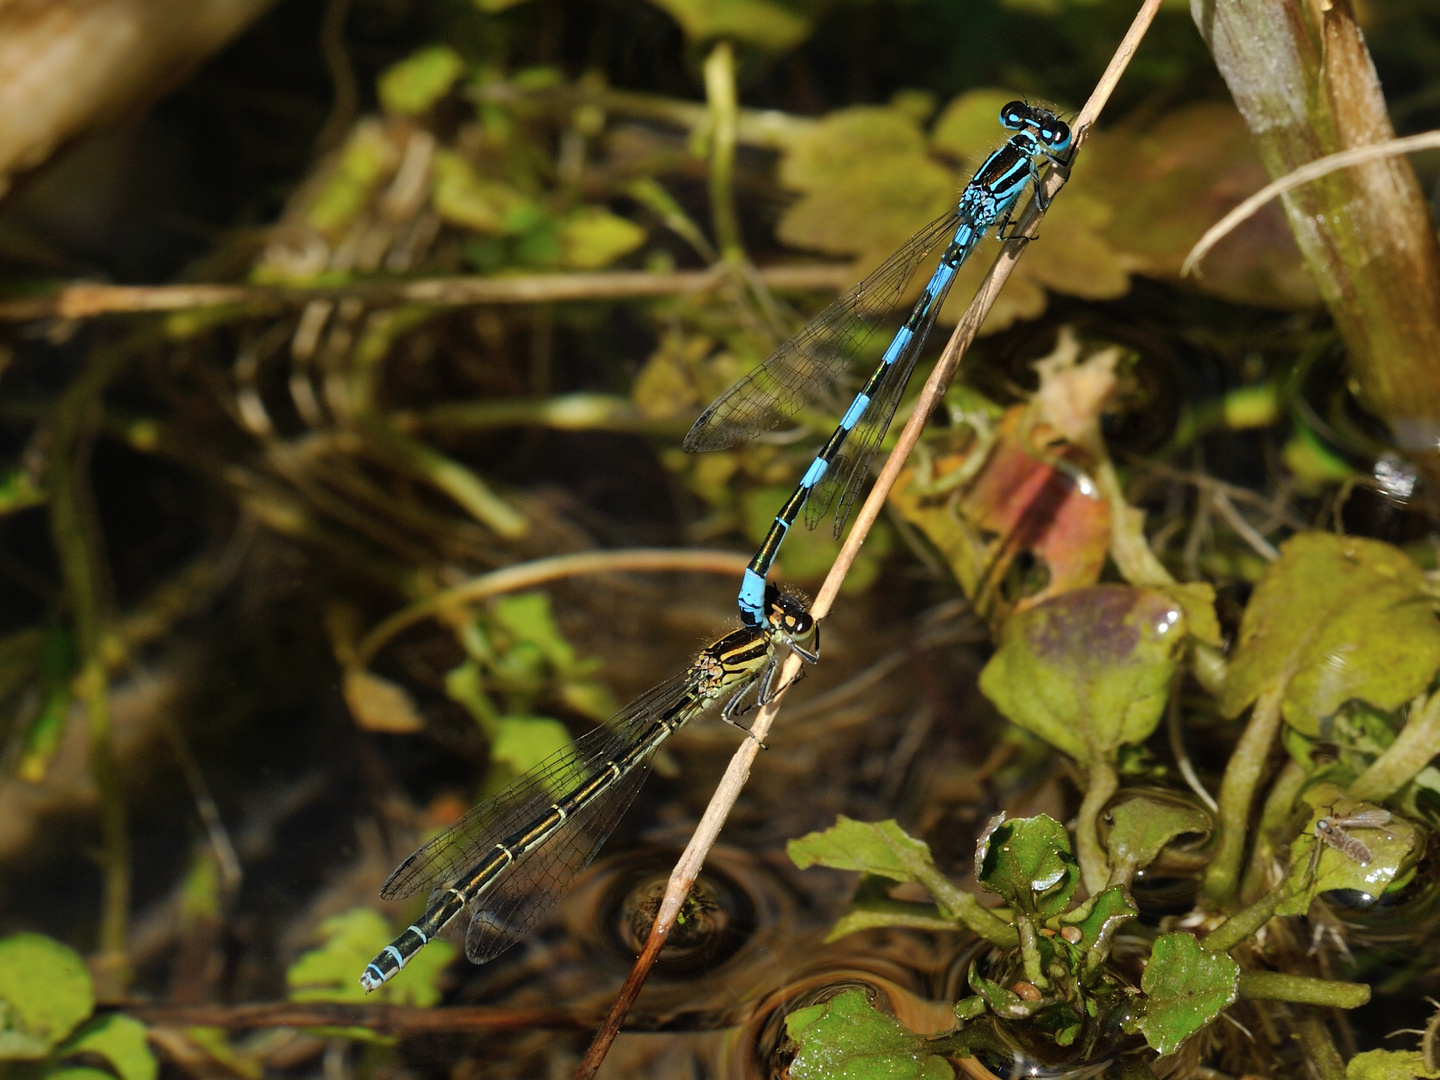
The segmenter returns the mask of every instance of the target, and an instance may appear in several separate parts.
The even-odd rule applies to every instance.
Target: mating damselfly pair
[[[1039,162],[1065,167],[1072,132],[1049,110],[1015,101],[1001,109],[1000,124],[1017,133],[984,161],[951,210],[922,229],[875,271],[827,308],[705,411],[685,439],[686,450],[715,450],[760,435],[784,422],[836,382],[873,333],[899,304],[927,253],[949,238],[925,289],[874,370],[784,505],[744,575],[739,598],[743,627],[705,648],[685,673],[650,690],[602,725],[545,761],[417,850],[387,880],[380,895],[393,901],[429,889],[428,910],[368,964],[360,980],[368,992],[387,982],[428,942],[438,936],[464,938],[467,957],[476,964],[489,961],[533,929],[593,858],[637,792],[653,755],[669,736],[723,698],[722,717],[731,721],[752,690],[763,705],[772,695],[779,648],[793,650],[812,663],[818,660],[818,629],[802,605],[765,581],[786,533],[808,502],[807,524],[818,524],[838,495],[835,530],[838,537],[958,270],[992,226],[1003,240],[1020,196],[1033,181],[1039,198]]]

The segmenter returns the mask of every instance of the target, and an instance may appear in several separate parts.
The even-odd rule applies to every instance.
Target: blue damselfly
[[[1016,204],[1044,160],[1065,168],[1064,154],[1071,145],[1071,130],[1050,111],[1016,100],[1000,110],[1000,124],[1017,133],[984,161],[952,210],[923,228],[886,262],[832,304],[705,410],[684,439],[686,451],[723,449],[777,427],[836,382],[871,335],[899,303],[925,256],[948,236],[949,240],[925,289],[870,376],[777,515],[769,531],[746,570],[739,595],[742,619],[747,626],[760,626],[765,616],[765,579],[787,532],[807,503],[806,523],[813,528],[836,503],[835,536],[840,536],[856,496],[899,403],[915,363],[958,269],[993,225],[1003,240]]]
[[[641,785],[653,755],[670,735],[722,699],[721,717],[733,724],[753,690],[760,705],[773,698],[781,646],[812,662],[818,661],[818,629],[801,602],[771,586],[766,593],[763,627],[738,629],[704,649],[686,671],[641,695],[603,725],[576,740],[472,810],[409,856],[386,880],[380,896],[396,901],[428,888],[429,905],[423,915],[375,957],[359,978],[368,993],[395,976],[424,945],[438,936],[463,940],[467,957],[476,965],[489,961],[530,932],[553,907],[611,833]]]

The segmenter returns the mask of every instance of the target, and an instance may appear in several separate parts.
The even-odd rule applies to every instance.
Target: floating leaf
[[[354,720],[362,729],[390,733],[407,733],[423,730],[424,722],[410,694],[403,686],[361,668],[352,667],[345,670],[342,682],[342,693]]]
[[[1142,1015],[1124,1024],[1127,1031],[1143,1033],[1150,1046],[1163,1056],[1174,1052],[1186,1038],[1205,1026],[1236,1000],[1240,966],[1225,953],[1205,951],[1191,934],[1171,933],[1160,936],[1155,942],[1141,979],[1141,988],[1145,996]]]
[[[367,908],[355,908],[328,918],[318,927],[325,944],[304,954],[285,972],[291,1000],[351,1002],[367,1001],[366,992],[359,982],[359,975],[374,957],[393,938],[393,932],[381,914]],[[428,1008],[440,1000],[439,976],[455,954],[455,947],[444,941],[432,941],[408,962],[403,977],[387,982],[367,999]]]
[[[1431,1069],[1426,1067],[1424,1056],[1420,1051],[1412,1050],[1395,1051],[1379,1049],[1359,1053],[1346,1063],[1345,1080],[1437,1080],[1440,1076],[1440,1069]]]
[[[1177,837],[1188,834],[1208,834],[1212,827],[1211,817],[1200,809],[1172,798],[1158,798],[1142,795],[1124,799],[1106,812],[1110,825],[1106,844],[1114,870],[1127,880],[1138,870],[1147,866]]]
[[[1058,923],[1077,927],[1081,932],[1081,939],[1074,944],[1083,952],[1090,952],[1101,946],[1108,950],[1108,945],[1119,928],[1140,913],[1122,886],[1113,886],[1090,898],[1077,908],[1059,916]]]
[[[1243,616],[1237,646],[1221,698],[1223,715],[1236,716],[1270,687],[1284,686],[1282,709],[1286,722],[1308,736],[1321,736],[1323,723],[1348,701],[1358,697],[1383,710],[1393,710],[1426,689],[1440,663],[1440,628],[1422,572],[1399,549],[1375,540],[1316,532],[1295,535],[1282,546],[1280,559],[1270,565],[1254,591]]]
[[[824,1003],[795,1010],[785,1018],[787,1036],[801,1045],[786,1074],[795,1080],[950,1080],[955,1073],[944,1057],[926,1052],[927,1040],[872,1007],[862,989],[849,989]]]
[[[920,484],[915,468],[902,473],[889,498],[905,519],[921,529],[945,559],[965,593],[996,624],[1011,612],[1097,581],[1104,566],[1110,542],[1109,504],[1085,493],[1075,479],[1085,469],[1081,451],[1071,446],[1042,456],[1031,446],[1028,406],[1009,408],[999,423],[992,445],[979,442],[965,454],[937,456],[931,483]],[[1028,556],[1044,575],[1038,586],[1017,597],[1002,595],[1001,585],[1012,565],[1021,555]],[[968,477],[957,501],[947,479],[960,474]],[[985,455],[978,469],[968,455]]]
[[[1379,824],[1385,813],[1376,805],[1347,798],[1334,784],[1319,784],[1307,791],[1304,798],[1314,808],[1305,831],[1291,847],[1291,863],[1287,877],[1288,894],[1275,911],[1279,915],[1304,915],[1317,895],[1334,890],[1350,890],[1377,899],[1413,861],[1421,838],[1417,826],[1401,817],[1392,817]],[[1318,821],[1328,818],[1339,836],[1335,843],[1323,841],[1315,834]],[[1374,824],[1346,824],[1346,819],[1365,814],[1378,814]]]
[[[1182,612],[1172,599],[1154,590],[1105,585],[1071,591],[1010,618],[1004,625],[999,649],[980,674],[980,689],[1008,719],[1084,763],[1110,758],[1121,745],[1142,743],[1154,729],[1165,707],[1177,651],[1185,638]]]
[[[67,1056],[82,1053],[96,1054],[109,1062],[121,1080],[156,1080],[158,1073],[158,1062],[150,1049],[145,1025],[125,1015],[111,1013],[88,1024],[58,1049],[59,1054]]]
[[[933,860],[927,845],[905,833],[894,820],[871,823],[859,822],[840,814],[835,825],[822,832],[815,832],[787,842],[787,854],[800,870],[816,865],[845,870],[861,871],[901,882],[919,882],[928,873],[934,873]]]
[[[1004,822],[990,833],[977,855],[978,878],[982,887],[1003,897],[1014,909],[1042,919],[1057,915],[1067,907],[1079,883],[1079,869],[1072,855],[1068,833],[1060,823],[1045,815]]]
[[[560,236],[564,265],[574,270],[590,270],[602,268],[639,247],[647,238],[647,231],[634,222],[616,215],[601,207],[583,207],[574,211],[560,222]]]
[[[701,42],[717,38],[738,40],[777,53],[787,51],[802,42],[812,31],[811,20],[789,6],[769,0],[650,0],[675,18],[691,42]]]
[[[34,1060],[44,1057],[88,1016],[94,1008],[94,992],[90,976],[81,957],[66,945],[40,934],[23,933],[0,940],[0,1059]]]
[[[438,45],[422,49],[384,71],[378,79],[377,86],[380,103],[387,112],[402,115],[417,115],[426,111],[447,93],[464,70],[464,62],[458,54],[446,46]]]

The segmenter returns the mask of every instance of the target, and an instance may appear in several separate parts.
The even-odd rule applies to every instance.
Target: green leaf
[[[44,489],[37,485],[28,470],[16,469],[0,477],[0,516],[28,508],[45,502],[48,496]]]
[[[977,855],[978,879],[982,887],[1003,897],[1017,910],[1044,919],[1064,911],[1078,886],[1079,869],[1072,855],[1068,834],[1062,824],[1045,815],[1003,822],[986,839]]]
[[[417,115],[426,111],[448,92],[464,70],[464,61],[451,49],[441,44],[420,50],[389,68],[380,75],[377,86],[380,103],[387,112],[400,115]]]
[[[1106,844],[1114,869],[1128,880],[1136,871],[1147,866],[1177,837],[1188,834],[1208,835],[1212,828],[1211,817],[1201,809],[1175,799],[1140,795],[1115,804],[1107,813],[1110,825]]]
[[[1346,1064],[1345,1080],[1413,1080],[1418,1077],[1427,1080],[1437,1080],[1440,1076],[1440,1070],[1426,1068],[1423,1053],[1415,1050],[1392,1051],[1380,1049],[1359,1053]]]
[[[1352,890],[1378,898],[1413,861],[1421,842],[1418,828],[1404,818],[1393,817],[1382,826],[1370,827],[1340,824],[1338,829],[1365,848],[1369,858],[1364,862],[1316,837],[1315,826],[1324,817],[1340,819],[1381,808],[1346,798],[1334,784],[1318,784],[1304,794],[1313,809],[1305,831],[1291,847],[1291,863],[1287,877],[1288,894],[1276,909],[1278,915],[1304,915],[1316,895],[1333,890]],[[1315,861],[1316,846],[1321,849]]]
[[[0,1059],[34,1060],[44,1057],[93,1011],[94,993],[90,976],[80,956],[66,945],[40,934],[23,933],[0,940]]]
[[[926,1052],[926,1039],[873,1008],[862,989],[849,989],[829,1001],[796,1010],[786,1017],[786,1033],[801,1046],[787,1072],[793,1080],[952,1080],[953,1070],[943,1057]]]
[[[1163,1056],[1174,1052],[1186,1038],[1205,1026],[1236,1000],[1240,966],[1227,954],[1205,951],[1191,934],[1171,933],[1160,936],[1155,942],[1141,980],[1145,1008],[1139,1017],[1126,1023],[1126,1030],[1141,1032],[1151,1047]]]
[[[1248,602],[1221,699],[1222,714],[1235,717],[1270,687],[1284,686],[1282,710],[1286,722],[1308,736],[1323,735],[1322,724],[1350,699],[1359,698],[1382,710],[1394,710],[1426,688],[1440,663],[1440,627],[1421,570],[1398,549],[1378,541],[1328,533],[1304,533],[1284,543],[1280,559],[1269,565]]]
[[[1007,718],[1082,762],[1111,759],[1121,744],[1139,744],[1152,733],[1165,708],[1177,653],[1185,638],[1184,613],[1174,600],[1159,591],[1101,584],[1065,593],[1009,618],[1003,626],[1000,647],[979,676],[981,690]]]
[[[319,231],[336,232],[351,222],[366,205],[373,191],[398,163],[399,153],[381,125],[374,121],[363,121],[356,126],[342,150],[334,168],[310,206],[306,216],[309,223]]]
[[[554,667],[563,672],[571,671],[578,664],[574,647],[566,640],[554,618],[548,595],[537,591],[499,597],[490,611],[494,622],[508,632],[515,641],[536,645],[544,656]]]
[[[158,1073],[158,1063],[148,1044],[147,1029],[144,1024],[122,1014],[110,1014],[91,1022],[59,1048],[58,1054],[66,1056],[82,1053],[96,1054],[109,1062],[121,1080],[156,1080]]]
[[[563,264],[571,270],[592,270],[602,268],[639,247],[647,238],[647,231],[636,223],[612,213],[602,207],[580,207],[560,221],[560,241],[563,251]]]
[[[571,741],[568,729],[558,721],[543,717],[503,717],[494,723],[488,733],[491,740],[491,761],[503,763],[518,776],[537,766],[557,751],[569,745]]]
[[[87,1066],[71,1066],[58,1068],[44,1073],[43,1080],[115,1080],[111,1074],[103,1070]]]
[[[455,947],[444,941],[432,941],[409,962],[402,976],[387,983],[368,997],[358,981],[360,972],[394,936],[387,922],[379,913],[367,908],[355,908],[326,919],[318,928],[325,944],[304,954],[287,970],[286,978],[290,999],[296,1001],[358,1002],[367,1000],[424,1007],[432,1006],[440,999],[439,976],[455,955]]]
[[[893,819],[872,824],[859,822],[840,814],[835,826],[823,832],[815,832],[787,842],[787,854],[800,870],[816,865],[845,870],[860,871],[901,882],[917,882],[936,871],[927,845],[905,833]]]
[[[949,103],[933,125],[930,141],[932,147],[965,163],[972,170],[1003,142],[1007,133],[998,124],[998,117],[1003,106],[1025,95],[1010,90],[989,88],[969,90]]]
[[[1072,925],[1080,929],[1082,936],[1076,947],[1086,953],[1093,952],[1099,946],[1108,952],[1108,945],[1117,930],[1125,923],[1140,913],[1122,886],[1113,886],[1090,898],[1077,908],[1060,916],[1058,922],[1063,925]]]
[[[446,220],[484,235],[511,236],[532,230],[547,220],[543,209],[508,183],[480,176],[462,156],[452,151],[442,150],[435,154],[432,200],[436,212]]]
[[[688,39],[695,43],[717,38],[735,39],[773,52],[785,52],[802,42],[812,31],[812,22],[799,12],[772,0],[651,0],[654,4],[669,13],[680,25]]]
[[[835,941],[854,933],[881,927],[903,927],[943,932],[956,930],[960,924],[956,919],[945,916],[937,905],[891,899],[888,894],[891,884],[887,879],[876,875],[862,874],[857,890],[848,908],[825,938],[826,942]]]

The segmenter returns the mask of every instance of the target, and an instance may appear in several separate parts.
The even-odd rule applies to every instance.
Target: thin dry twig
[[[1004,244],[1000,254],[956,328],[923,389],[910,416],[813,603],[811,613],[818,622],[827,616],[840,588],[928,420],[1018,261],[1043,212],[1034,198],[1017,225],[1015,237]],[[778,683],[782,690],[759,712],[751,727],[753,738],[747,738],[737,750],[691,840],[673,870],[649,937],[603,1027],[599,1030],[575,1074],[575,1080],[592,1080],[676,921],[686,897],[739,794],[783,700],[784,688],[794,682],[803,660],[792,652],[782,667]],[[1146,0],[1074,124],[1074,142],[1078,151],[1160,8],[1161,0]],[[1047,201],[1064,185],[1065,175],[1052,168],[1039,181]]]
[[[721,264],[706,270],[663,273],[629,271],[521,276],[498,278],[464,276],[316,286],[182,285],[160,286],[71,285],[44,296],[0,301],[0,321],[25,321],[48,318],[81,319],[109,313],[167,312],[233,306],[261,313],[306,305],[317,300],[355,298],[374,304],[411,303],[444,306],[618,300],[675,295],[718,287],[729,279],[730,269]],[[770,267],[758,272],[767,287],[779,291],[839,290],[851,281],[854,272],[848,263]]]
[[[741,574],[747,561],[742,554],[726,551],[682,549],[640,549],[589,551],[534,560],[481,575],[403,608],[376,625],[357,645],[356,660],[361,667],[367,665],[387,642],[406,628],[445,609],[562,578],[620,572],[691,572],[729,574]]]
[[[146,1024],[185,1027],[203,1026],[237,1030],[282,1027],[361,1027],[377,1034],[409,1035],[443,1033],[518,1031],[541,1029],[558,1030],[582,1030],[594,1025],[593,1015],[559,1010],[464,1007],[439,1008],[319,1002],[269,1002],[233,1005],[215,1004],[173,1005],[142,1002],[118,1002],[100,1006],[115,1009]]]
[[[1315,160],[1270,183],[1235,207],[1205,233],[1188,254],[1181,267],[1181,277],[1197,272],[1198,265],[1217,243],[1271,200],[1289,191],[1339,170],[1376,160],[1440,147],[1440,130],[1423,133],[1341,151]]]

